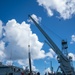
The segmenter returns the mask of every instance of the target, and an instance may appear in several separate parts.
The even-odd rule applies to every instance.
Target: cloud
[[[41,6],[42,6],[46,9],[49,16],[53,16],[55,10],[57,13],[59,13],[61,19],[62,17],[65,21],[65,19],[70,19],[74,14],[75,16],[75,0],[37,0],[37,1],[40,7]]]
[[[48,54],[50,53],[51,55],[51,52],[53,56],[54,54],[54,53],[51,49],[49,53],[45,53],[44,49],[43,51],[42,48],[44,43],[40,42],[37,35],[34,33],[32,31],[30,27],[30,24],[29,24],[24,21],[21,23],[19,23],[14,19],[10,20],[9,19],[5,26],[2,26],[2,21],[0,21],[1,31],[0,30],[1,35],[0,36],[1,36],[0,45],[0,59],[1,63],[2,61],[7,65],[15,65],[16,62],[17,64],[23,66],[27,67],[25,66],[29,65],[28,58],[28,54],[29,48],[31,53],[32,66],[33,70],[37,70],[38,71],[34,65],[33,61],[36,59],[42,59],[46,57],[51,57],[51,58],[53,57]],[[37,16],[36,18],[38,19],[36,19],[38,22],[42,20],[39,20]],[[30,46],[30,47],[28,46],[29,44]]]
[[[29,59],[28,58],[24,60],[23,59],[12,61],[14,60],[7,60],[5,63],[5,65],[12,65],[16,66],[20,67],[24,69],[26,69],[27,66],[29,70]],[[36,67],[35,65],[34,67],[34,63],[32,59],[31,63],[31,67],[33,71],[39,71]],[[18,65],[16,65],[16,64],[17,64]]]
[[[5,43],[2,41],[0,41],[0,61],[2,61],[6,56],[4,52],[5,47]]]
[[[50,48],[48,53],[46,53],[46,57],[53,58],[55,57],[55,52]]]
[[[38,40],[38,36],[36,34],[32,33],[32,31],[30,27],[30,24],[27,24],[25,21],[20,24],[21,23],[18,23],[15,19],[11,19],[13,20],[9,20],[4,27],[3,25],[2,27],[2,21],[0,21],[0,27],[1,25],[0,29],[1,27],[0,34],[1,32],[0,37],[2,37],[2,39],[0,41],[0,61],[3,62],[1,61],[7,62],[4,64],[9,65],[13,65],[11,64],[16,63],[20,65],[25,65],[25,66],[29,64],[28,59],[28,54],[29,48],[31,52],[32,64],[32,68],[35,70],[37,70],[33,63],[33,60],[36,59],[40,59],[45,58],[45,52],[46,51],[42,50],[43,43]],[[30,48],[27,46],[30,45]]]
[[[68,56],[71,56],[73,61],[75,61],[75,54],[71,53],[69,53]]]
[[[13,61],[9,60],[10,61],[6,61],[5,64],[8,65],[13,65]]]
[[[44,72],[47,73],[49,72],[50,74],[51,72],[50,68],[46,68]]]
[[[42,18],[40,17],[38,17],[34,14],[31,15],[31,16],[37,23],[41,22]],[[26,21],[30,22],[34,22],[30,19]]]
[[[16,23],[18,22],[14,19],[10,20],[6,23],[6,26],[4,26],[5,33],[5,37],[3,39],[3,43],[4,41],[6,45],[4,53],[6,54],[6,59],[10,59],[11,57],[12,60],[21,59],[26,59],[28,56],[28,50],[29,50],[28,46],[30,43],[30,47],[32,59],[38,59],[46,57],[45,56],[45,51],[44,50],[40,50],[42,49],[43,43],[38,41],[38,36],[37,35],[32,33],[30,26],[30,24],[25,23],[27,22],[23,22],[20,24],[21,23]]]
[[[73,35],[71,36],[71,40],[70,44],[73,44],[75,41],[75,35]]]
[[[11,65],[17,63],[19,65],[27,67],[25,66],[29,65],[28,58],[28,53],[30,48],[31,56],[32,64],[32,68],[35,70],[39,70],[37,69],[36,68],[33,61],[36,59],[42,59],[46,57],[53,58],[55,55],[54,51],[51,49],[47,53],[43,50],[42,49],[44,43],[40,42],[37,35],[34,33],[32,31],[30,27],[30,24],[29,24],[24,21],[22,23],[18,23],[15,19],[11,19],[13,20],[8,20],[8,21],[5,26],[2,26],[2,20],[1,23],[1,32],[0,30],[1,34],[0,47],[0,59],[1,63],[2,61],[7,65]],[[41,20],[37,19],[38,22]],[[29,44],[30,46],[30,47],[28,46]]]
[[[0,19],[0,39],[2,36],[2,21]]]
[[[23,66],[24,68],[28,67],[29,69],[28,65],[29,67],[29,59],[28,58],[25,60],[18,60],[17,62],[18,64]],[[34,63],[32,59],[31,62],[32,66],[31,66],[33,71],[38,71],[38,70],[34,65]]]

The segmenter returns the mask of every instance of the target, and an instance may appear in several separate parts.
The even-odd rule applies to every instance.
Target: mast
[[[52,61],[50,61],[50,65],[51,73],[52,75],[53,73]]]
[[[28,55],[29,59],[29,63],[30,75],[32,75],[32,71],[31,60],[30,48],[30,45],[28,45],[29,50]]]

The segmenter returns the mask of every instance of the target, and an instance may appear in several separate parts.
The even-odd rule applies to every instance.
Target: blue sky
[[[28,23],[28,19],[30,21],[28,17],[29,13],[31,16],[32,14],[36,16],[40,22],[41,27],[43,28],[52,39],[59,48],[61,49],[61,41],[62,39],[66,39],[68,43],[68,52],[72,54],[71,55],[73,58],[74,68],[75,66],[75,20],[75,9],[72,8],[75,8],[75,2],[73,0],[69,2],[66,0],[65,1],[64,3],[64,0],[57,0],[57,2],[56,2],[53,0],[53,2],[49,0],[45,1],[46,0],[0,0],[0,18],[1,22],[0,25],[1,29],[4,28],[5,32],[4,31],[2,35],[2,31],[0,31],[0,37],[3,37],[4,35],[4,38],[1,38],[0,43],[1,47],[0,50],[0,54],[1,58],[0,59],[1,60],[4,62],[9,60],[10,57],[14,62],[14,64],[19,66],[20,65],[28,65],[27,58],[27,54],[26,54],[28,51],[27,44],[30,43],[31,45],[32,60],[32,64],[34,69],[38,69],[42,74],[46,68],[47,69],[47,71],[50,66],[50,61],[54,62],[53,63],[54,70],[55,72],[59,64],[58,63],[55,57],[56,57],[56,55],[50,48],[46,43],[44,43],[45,38],[33,23],[29,22]],[[6,48],[5,45],[7,42],[8,44],[8,46]],[[16,55],[15,50],[18,49],[16,52],[19,54],[17,54]],[[24,51],[26,55],[24,57]],[[21,52],[22,48],[24,50]],[[2,58],[1,54],[2,55],[4,56]],[[52,58],[51,55],[48,54],[52,54]],[[28,41],[24,40],[27,39]],[[25,23],[22,22],[25,21]],[[8,51],[8,52],[6,51],[7,49]],[[12,55],[12,56],[9,55],[13,54]],[[53,5],[50,4],[52,3]],[[25,29],[22,28],[24,27]],[[67,3],[69,4],[66,4]],[[4,24],[1,24],[2,23]],[[23,40],[20,40],[21,39]],[[18,47],[19,45],[19,48]],[[9,50],[10,49],[12,50]],[[24,60],[21,60],[22,59]]]

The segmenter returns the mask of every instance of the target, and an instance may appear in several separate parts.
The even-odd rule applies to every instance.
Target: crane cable
[[[48,31],[49,31],[59,38],[61,40],[63,39],[57,34],[51,30],[51,29],[44,25],[41,25]]]

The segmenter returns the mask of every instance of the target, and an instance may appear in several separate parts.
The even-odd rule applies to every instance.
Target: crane
[[[70,60],[67,56],[64,56],[64,55],[58,47],[49,36],[42,28],[32,17],[31,15],[28,15],[31,20],[33,21],[36,26],[44,36],[47,40],[49,45],[57,55],[58,64],[59,62],[60,64],[59,68],[61,69],[63,75],[75,75],[74,72],[75,74],[73,66],[71,65]]]

